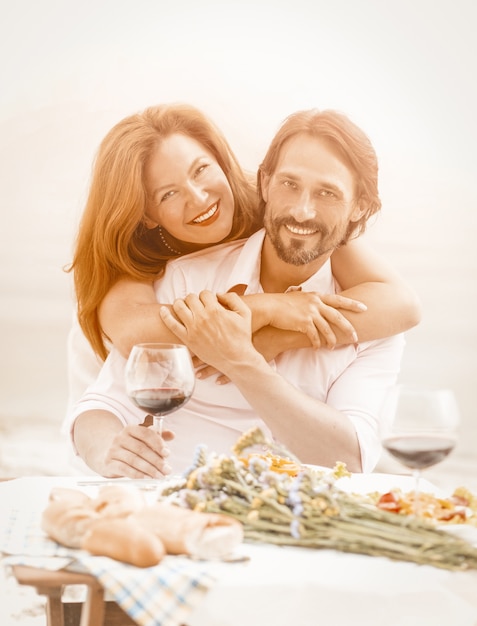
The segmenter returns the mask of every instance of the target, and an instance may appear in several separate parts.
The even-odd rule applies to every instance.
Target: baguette
[[[83,536],[93,522],[99,518],[99,514],[91,508],[83,505],[79,506],[71,506],[68,500],[52,500],[42,514],[41,527],[52,539],[65,546],[72,548],[80,548]]]
[[[185,554],[195,558],[208,559],[222,558],[230,554],[243,541],[243,528],[239,521],[225,515],[201,513],[182,508],[169,503],[156,503],[134,514],[130,518],[147,531],[152,533],[161,539],[168,554]]]
[[[80,547],[93,555],[106,556],[128,564],[143,568],[155,566],[161,561],[166,552],[164,545],[160,539],[155,535],[146,531],[130,518],[121,518],[113,519],[101,518],[90,525],[83,538]]]
[[[165,554],[182,554],[203,559],[213,559],[226,557],[243,541],[243,528],[239,521],[225,515],[201,513],[182,508],[170,503],[156,503],[147,507],[141,492],[122,486],[108,486],[100,489],[97,496],[93,499],[81,492],[69,489],[56,488],[51,491],[48,505],[42,515],[41,527],[52,539],[67,547],[84,549],[94,555],[107,556],[140,567],[149,567],[158,564]]]
[[[126,517],[132,513],[140,510],[147,504],[142,494],[139,490],[121,485],[110,485],[101,487],[97,495],[90,503],[93,509],[100,513],[102,517],[108,517],[113,518]]]
[[[65,546],[73,548],[81,547],[82,538],[93,522],[103,517],[112,518],[126,517],[144,506],[145,502],[141,492],[121,486],[107,486],[100,489],[96,498],[93,499],[79,490],[58,487],[51,490],[48,504],[42,515],[41,527],[52,539]]]
[[[76,489],[67,488],[63,487],[55,487],[51,489],[49,496],[49,502],[55,501],[68,502],[69,505],[74,506],[80,506],[84,505],[87,506],[91,503],[91,499],[88,495],[83,492]]]

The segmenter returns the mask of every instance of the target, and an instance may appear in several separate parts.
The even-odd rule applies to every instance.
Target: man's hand
[[[192,294],[183,299],[176,300],[173,305],[173,310],[177,320],[166,307],[161,307],[161,316],[164,322],[175,335],[188,346],[191,351],[202,361],[222,372],[226,373],[231,364],[240,363],[248,355],[255,353],[251,338],[252,323],[250,310],[235,293],[216,295],[209,291],[203,291],[198,295]]]
[[[171,468],[167,462],[169,451],[164,442],[174,438],[173,432],[165,431],[161,435],[152,427],[145,427],[141,425],[128,425],[118,432],[112,440],[103,460],[104,466],[100,472],[103,476],[112,478],[117,477],[126,477],[135,479],[148,478],[161,478],[171,473]]]

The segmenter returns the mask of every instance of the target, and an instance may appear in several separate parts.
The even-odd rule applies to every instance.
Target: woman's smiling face
[[[231,232],[234,213],[234,200],[231,188],[223,171],[214,157],[204,146],[192,138],[180,133],[175,133],[161,140],[155,149],[145,169],[145,179],[149,200],[146,212],[148,226],[152,227],[160,225],[176,238],[185,242],[199,244],[213,244],[221,241]]]

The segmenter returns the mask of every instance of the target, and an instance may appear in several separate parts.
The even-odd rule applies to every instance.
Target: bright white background
[[[401,379],[454,387],[462,409],[462,435],[455,458],[475,458],[477,381],[476,284],[477,265],[474,241],[477,218],[477,78],[476,10],[471,0],[196,0],[0,0],[0,374],[0,423],[26,417],[61,422],[66,405],[65,342],[72,309],[71,276],[61,270],[70,260],[74,235],[86,195],[92,161],[100,140],[119,119],[149,105],[167,101],[187,101],[200,107],[220,125],[245,168],[255,169],[278,125],[287,114],[299,108],[336,108],[346,113],[370,135],[380,157],[382,214],[366,237],[396,265],[421,295],[424,318],[421,325],[409,333]]]

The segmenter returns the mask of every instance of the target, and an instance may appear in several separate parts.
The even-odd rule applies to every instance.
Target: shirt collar
[[[262,247],[265,234],[265,230],[261,229],[247,239],[240,253],[229,278],[229,289],[237,285],[246,285],[245,293],[259,293],[263,292],[260,282],[261,256]]]
[[[260,283],[261,253],[266,230],[261,229],[246,240],[229,278],[229,289],[239,285],[246,285],[245,293],[259,293],[264,292]],[[306,291],[315,291],[319,293],[333,293],[337,290],[337,286],[332,275],[330,259],[313,275],[301,284],[290,286],[287,291],[303,290]]]

